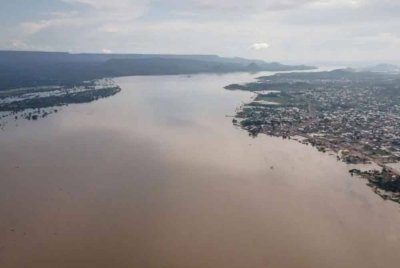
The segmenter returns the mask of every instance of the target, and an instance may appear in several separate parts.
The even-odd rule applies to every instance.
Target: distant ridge
[[[364,71],[376,72],[387,73],[400,73],[400,66],[391,64],[377,64],[379,65],[372,66],[365,68],[361,69]]]
[[[16,88],[49,85],[70,85],[84,81],[108,77],[112,77],[142,75],[167,75],[209,73],[244,72],[267,71],[279,71],[302,70],[314,69],[314,67],[301,65],[294,66],[277,63],[268,63],[261,60],[246,59],[237,57],[233,58],[220,57],[216,55],[184,55],[162,54],[99,54],[83,53],[75,54],[64,52],[4,51],[0,51],[0,90]]]

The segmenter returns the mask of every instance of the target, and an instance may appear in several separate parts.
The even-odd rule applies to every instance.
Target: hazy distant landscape
[[[14,89],[23,87],[64,85],[68,86],[78,84],[84,81],[109,77],[114,77],[138,75],[167,75],[209,73],[246,72],[303,70],[314,69],[315,67],[302,65],[296,66],[285,65],[278,63],[269,63],[259,60],[251,60],[240,58],[225,58],[212,55],[168,55],[154,54],[150,55],[142,54],[80,54],[36,52],[0,51],[0,90]]]

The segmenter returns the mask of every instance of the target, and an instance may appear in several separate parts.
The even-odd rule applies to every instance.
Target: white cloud
[[[11,48],[19,50],[24,50],[29,49],[29,46],[25,43],[19,40],[12,40],[11,43]]]
[[[107,54],[113,53],[113,51],[109,49],[103,48],[101,51],[102,53]]]
[[[50,25],[50,22],[48,21],[42,20],[44,21],[32,22],[27,22],[21,23],[21,27],[23,32],[27,34],[34,34],[44,29]]]
[[[255,50],[263,50],[268,48],[271,46],[267,43],[256,43],[252,44],[249,48]]]
[[[133,8],[134,10],[129,11],[133,12],[137,9],[141,9],[145,6],[147,5],[148,1],[142,0],[61,0],[67,3],[71,3],[82,4],[90,6],[93,8],[97,9],[118,10],[128,9]]]
[[[242,12],[245,10],[250,10],[254,11],[261,10],[270,11],[290,9],[299,7],[313,3],[322,1],[320,0],[266,0],[249,0],[245,1],[241,0],[187,0],[190,2],[196,7],[211,9],[238,10]]]

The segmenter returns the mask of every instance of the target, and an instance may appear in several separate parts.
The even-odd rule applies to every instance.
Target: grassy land
[[[281,104],[285,104],[289,103],[291,98],[289,96],[282,94],[275,93],[272,93],[268,94],[258,94],[254,101],[261,101],[272,102]]]

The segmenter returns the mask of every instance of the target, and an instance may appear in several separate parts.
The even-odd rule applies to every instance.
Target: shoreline
[[[347,70],[336,70],[331,72],[297,73],[280,74],[258,78],[257,81],[241,85],[233,84],[226,86],[226,90],[240,90],[256,93],[249,102],[242,105],[237,109],[232,123],[247,131],[253,137],[262,134],[289,139],[295,138],[298,142],[306,145],[310,144],[321,152],[333,152],[337,159],[347,164],[373,164],[379,168],[370,170],[368,174],[356,169],[349,173],[368,179],[370,187],[383,198],[392,200],[400,203],[400,172],[388,164],[400,163],[400,134],[399,130],[400,107],[396,104],[400,94],[395,90],[400,76],[355,72]]]
[[[232,120],[235,126],[241,127],[242,130],[248,131],[249,135],[255,138],[259,134],[263,134],[271,137],[275,137],[284,139],[293,140],[306,146],[310,145],[322,153],[327,153],[331,152],[330,156],[336,156],[337,160],[346,164],[349,168],[349,172],[351,176],[357,175],[360,178],[368,180],[367,186],[371,187],[374,193],[386,200],[390,200],[400,204],[400,173],[393,168],[387,165],[371,159],[364,155],[362,156],[357,156],[356,159],[366,159],[362,161],[349,162],[345,160],[349,157],[354,159],[354,154],[346,155],[343,159],[342,152],[347,149],[340,149],[336,146],[329,147],[325,145],[321,146],[321,142],[311,138],[297,133],[293,136],[287,135],[278,135],[261,131],[256,133],[248,128],[239,125],[237,119]],[[364,170],[360,168],[354,168],[358,165],[370,165],[377,166],[371,169]],[[395,164],[400,162],[390,162],[389,164]],[[363,153],[356,152],[361,155]],[[354,165],[352,169],[350,165]],[[380,166],[380,170],[376,168]]]
[[[62,107],[72,104],[89,103],[104,98],[110,97],[120,92],[121,88],[111,79],[101,79],[83,82],[71,87],[54,86],[50,87],[37,87],[17,89],[4,92],[0,92],[0,128],[2,131],[9,122],[22,119],[35,121],[60,111]]]

